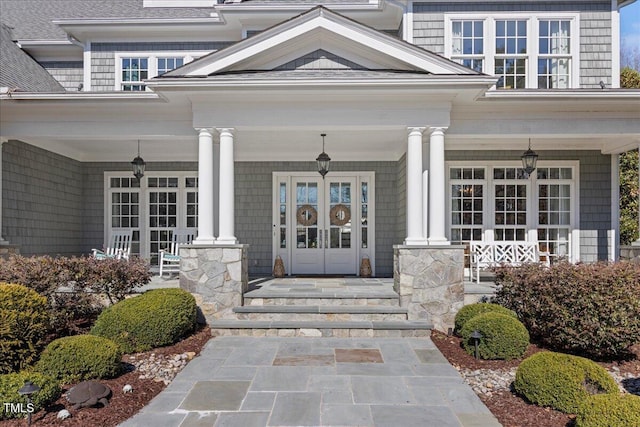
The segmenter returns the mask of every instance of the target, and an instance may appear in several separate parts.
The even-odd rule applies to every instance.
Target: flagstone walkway
[[[296,338],[274,337],[218,337],[209,341],[201,355],[192,360],[170,385],[135,416],[121,425],[125,427],[282,426],[496,427],[501,425],[434,345],[429,338]]]

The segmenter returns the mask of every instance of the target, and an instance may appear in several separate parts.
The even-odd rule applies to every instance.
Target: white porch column
[[[234,225],[235,218],[234,199],[234,141],[233,128],[217,128],[220,135],[220,176],[219,183],[220,187],[219,196],[219,235],[216,241],[217,244],[237,244],[237,240],[235,236]]]
[[[427,243],[423,228],[423,193],[422,186],[423,178],[422,174],[423,170],[422,155],[422,137],[425,127],[409,127],[408,132],[406,162],[406,174],[407,210],[406,214],[407,220],[407,236],[404,242],[405,245],[426,245]]]
[[[2,147],[5,142],[7,142],[8,141],[4,139],[0,139],[0,245],[7,245],[9,242],[5,240],[4,239],[2,235],[2,220],[3,216],[2,205],[2,200],[3,196],[2,189],[2,172],[3,168],[2,161]]]
[[[199,143],[198,166],[198,235],[192,244],[197,245],[210,245],[215,242],[214,231],[214,213],[213,206],[214,182],[213,173],[214,169],[213,146],[213,137],[211,128],[199,128]]]
[[[429,215],[429,244],[441,245],[450,243],[445,236],[446,200],[445,196],[446,192],[445,167],[445,152],[444,131],[446,128],[439,127],[431,128],[430,141],[429,174],[429,201],[428,205],[430,210]]]

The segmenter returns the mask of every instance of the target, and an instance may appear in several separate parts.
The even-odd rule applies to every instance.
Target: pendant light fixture
[[[138,140],[138,153],[137,157],[135,157],[131,163],[133,172],[133,174],[138,180],[139,181],[144,175],[146,164],[144,160],[140,157],[140,140]]]
[[[535,171],[538,157],[537,153],[531,149],[531,141],[529,138],[529,145],[527,150],[522,154],[521,158],[524,171],[529,175]]]
[[[325,175],[329,172],[331,159],[324,150],[325,150],[325,139],[326,133],[321,133],[322,141],[322,151],[316,159],[318,171],[324,180]]]

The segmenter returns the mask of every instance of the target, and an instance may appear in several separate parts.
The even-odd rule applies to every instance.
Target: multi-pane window
[[[522,168],[501,168],[493,168],[494,194],[494,240],[501,241],[526,240],[527,236],[527,215],[528,177]]]
[[[167,72],[177,68],[183,65],[184,61],[184,57],[169,57],[167,58],[157,58],[157,75],[161,75]]]
[[[452,22],[452,59],[466,66],[479,72],[483,72],[484,56],[484,22],[480,20],[461,20]]]
[[[495,20],[495,47],[494,72],[499,78],[496,88],[515,89],[526,88],[527,76],[527,20]]]
[[[575,13],[527,13],[523,12],[485,15],[458,13],[445,13],[445,55],[451,59],[477,71],[497,76],[496,89],[512,89],[538,88],[545,89],[561,89],[577,87],[578,79],[577,73],[580,62],[579,35],[579,15]]]
[[[109,181],[109,202],[110,221],[111,229],[132,229],[132,254],[139,254],[139,246],[140,234],[139,230],[140,224],[140,183],[136,178],[122,177],[112,177]]]
[[[287,237],[286,239],[287,231],[287,184],[282,181],[279,185],[279,219],[280,217],[279,226],[279,233],[280,239],[279,238],[280,245],[279,243],[280,248],[287,248]]]
[[[331,211],[329,225],[329,248],[351,248],[352,224],[350,220],[352,210],[351,187],[351,183],[347,182],[331,182],[329,189],[329,202]]]
[[[318,188],[318,184],[314,182],[299,182],[296,186],[296,216],[297,220],[296,229],[296,248],[318,248],[319,241],[318,230],[318,220],[317,216],[319,205]]]
[[[142,81],[149,77],[148,58],[144,57],[127,57],[120,59],[122,60],[122,64],[121,87],[123,91],[141,91],[145,90],[145,86]]]
[[[451,202],[451,241],[456,244],[465,243],[472,241],[481,241],[484,220],[483,216],[485,191],[485,168],[476,168],[468,167],[466,168],[450,168]]]
[[[198,209],[198,178],[194,177],[185,177],[186,197],[186,226],[189,228],[197,228],[198,224],[198,219],[197,215]]]
[[[573,172],[571,168],[555,167],[551,168],[537,168],[538,201],[538,240],[542,249],[550,253],[552,257],[561,257],[570,255],[570,238],[572,204],[571,200]]]
[[[570,88],[571,53],[570,49],[571,33],[571,22],[567,20],[540,20],[538,24],[539,28],[538,37],[539,54],[538,61],[538,87],[547,89],[554,88]]]

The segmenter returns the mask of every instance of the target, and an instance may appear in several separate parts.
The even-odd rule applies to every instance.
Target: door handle
[[[328,248],[329,246],[329,234],[328,229],[325,229],[325,248]]]
[[[324,230],[320,229],[317,231],[319,232],[318,247],[321,248],[322,248],[323,240],[323,236],[322,231]]]

